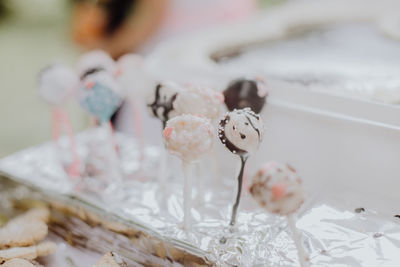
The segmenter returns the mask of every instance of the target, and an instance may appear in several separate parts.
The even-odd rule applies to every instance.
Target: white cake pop
[[[162,82],[156,86],[155,90],[153,94],[150,98],[147,105],[148,105],[150,113],[153,116],[160,119],[163,123],[163,128],[165,128],[166,121],[178,114],[174,109],[173,104],[177,97],[178,93],[183,91],[183,87],[173,82]]]
[[[222,111],[224,100],[223,94],[212,89],[208,88],[189,85],[185,87],[185,90],[179,93],[176,99],[173,104],[176,113],[181,114],[189,114],[200,115],[208,118],[212,121],[214,121],[220,117]]]
[[[249,190],[253,197],[259,205],[271,213],[287,216],[288,225],[293,235],[298,254],[300,265],[304,267],[308,265],[308,258],[304,250],[299,233],[296,228],[296,225],[293,213],[297,211],[304,202],[304,193],[301,180],[294,169],[289,164],[281,164],[271,161],[262,166],[254,177]]]
[[[171,153],[182,159],[182,165],[185,179],[184,182],[184,199],[183,203],[184,209],[184,228],[189,231],[191,224],[190,210],[191,206],[191,181],[192,163],[198,160],[210,152],[213,146],[214,132],[213,127],[209,119],[192,115],[180,115],[168,121],[166,127],[163,132],[166,146]]]
[[[146,70],[144,64],[144,60],[141,56],[134,54],[128,54],[121,57],[117,62],[117,68],[118,66],[117,75],[117,81],[121,84],[122,88],[126,91],[126,95],[129,95],[135,97],[142,97],[146,95],[149,91],[153,89],[155,85],[154,81]]]
[[[304,194],[301,180],[294,169],[289,164],[280,164],[276,162],[268,162],[260,168],[260,169],[253,178],[252,184],[250,188],[250,191],[257,203],[269,212],[281,215],[287,215],[296,212],[300,207],[304,201]]]
[[[80,79],[84,79],[88,75],[100,70],[104,70],[114,75],[117,69],[116,64],[112,58],[105,51],[99,50],[93,50],[82,55],[79,60],[77,65],[77,69],[78,75]]]
[[[206,154],[209,153],[213,146],[213,142],[214,134],[213,127],[209,119],[202,117],[187,114],[175,117],[167,122],[166,127],[163,132],[166,146],[169,151],[180,158],[184,161],[191,162],[197,161]]]
[[[248,108],[244,108],[246,109],[241,109],[232,111],[227,113],[225,117],[220,121],[220,127],[218,132],[220,140],[225,146],[228,149],[233,153],[242,156],[246,156],[252,153],[257,150],[261,142],[263,137],[264,127],[263,122],[258,114],[256,114]]]
[[[256,114],[248,108],[235,110],[226,114],[224,118],[220,122],[220,126],[218,132],[219,138],[226,148],[234,154],[237,154],[241,160],[241,166],[238,178],[238,188],[235,202],[232,211],[230,225],[234,226],[236,222],[237,209],[239,205],[243,181],[243,175],[246,162],[250,154],[254,152],[258,149],[263,137],[264,125],[259,115]]]
[[[69,68],[61,64],[54,64],[42,70],[39,77],[39,92],[43,99],[50,104],[55,106],[59,106],[65,104],[69,98],[73,95],[79,83],[78,76]]]

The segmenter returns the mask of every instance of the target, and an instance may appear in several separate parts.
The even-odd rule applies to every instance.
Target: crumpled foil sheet
[[[200,255],[218,266],[299,266],[296,249],[286,222],[285,218],[268,214],[258,208],[247,193],[243,194],[236,227],[232,229],[228,228],[230,212],[235,194],[235,179],[228,177],[218,180],[212,179],[197,179],[194,184],[192,216],[193,220],[193,229],[189,232],[182,230],[183,209],[182,200],[183,179],[178,160],[169,157],[170,173],[167,186],[160,188],[157,178],[157,169],[162,147],[146,146],[142,158],[139,152],[137,143],[131,138],[117,133],[116,140],[120,148],[120,156],[121,170],[125,178],[122,183],[115,183],[103,188],[90,185],[96,184],[96,177],[86,178],[81,182],[68,178],[55,155],[54,145],[50,142],[39,146],[30,148],[0,160],[0,171],[15,180],[46,191],[85,201],[101,209],[106,213],[113,213],[126,220],[147,229],[149,233],[155,233],[163,239],[196,255]],[[379,213],[364,207],[365,211],[359,213],[355,212],[355,207],[343,202],[339,195],[319,197],[311,192],[310,197],[297,215],[297,227],[302,236],[302,242],[310,259],[311,266],[400,266],[400,219]],[[77,140],[79,154],[85,163],[89,154],[87,142],[99,139],[104,134],[100,128],[79,134]],[[207,187],[196,186],[199,180],[209,183]],[[226,243],[221,243],[220,239],[225,239]]]

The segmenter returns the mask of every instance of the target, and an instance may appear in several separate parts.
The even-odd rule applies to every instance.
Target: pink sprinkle
[[[120,76],[123,72],[121,68],[120,68],[116,69],[116,70],[114,74],[115,78],[116,77]]]
[[[276,184],[271,187],[271,188],[274,199],[279,199],[285,196],[286,192],[286,187],[284,185],[278,184]]]
[[[163,130],[163,134],[166,139],[169,139],[173,131],[173,128],[171,127],[167,127]]]
[[[223,94],[221,93],[217,93],[216,96],[218,100],[219,98],[220,102],[220,103],[224,103],[224,101],[225,99]]]
[[[257,76],[254,78],[258,81],[264,82],[265,81],[263,77],[259,76]]]
[[[270,170],[271,169],[276,168],[278,165],[279,164],[275,161],[271,161],[266,163],[261,167],[260,171],[263,173],[264,173]]]
[[[89,82],[87,82],[85,86],[86,88],[91,89],[94,87],[95,83],[96,82],[91,81]]]

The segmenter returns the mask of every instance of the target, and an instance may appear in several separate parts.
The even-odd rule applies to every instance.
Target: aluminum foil
[[[0,171],[18,181],[46,191],[72,198],[84,200],[108,213],[115,214],[129,222],[133,222],[161,238],[196,255],[200,255],[219,266],[299,266],[296,249],[285,218],[268,214],[256,206],[248,194],[244,192],[238,216],[237,225],[234,229],[228,227],[229,217],[235,195],[235,179],[228,177],[216,180],[204,165],[196,166],[197,179],[194,183],[192,215],[193,219],[192,231],[185,231],[182,227],[183,214],[182,195],[183,180],[179,161],[173,158],[168,158],[170,169],[166,186],[161,186],[157,180],[157,168],[163,147],[145,146],[141,155],[137,142],[131,138],[117,133],[116,140],[119,145],[120,163],[119,167],[124,177],[123,182],[116,182],[103,187],[95,186],[101,176],[85,177],[78,181],[67,176],[51,142],[25,150],[0,160]],[[327,194],[320,196],[310,191],[310,197],[296,216],[298,229],[302,237],[302,242],[309,257],[311,266],[400,266],[400,219],[391,215],[385,215],[366,207],[354,207],[350,202],[346,202],[337,194],[331,197]],[[101,140],[104,133],[100,129],[84,132],[78,136],[78,150],[84,165],[90,160],[87,155],[91,155],[88,143],[97,139]],[[358,202],[362,203],[361,195]]]

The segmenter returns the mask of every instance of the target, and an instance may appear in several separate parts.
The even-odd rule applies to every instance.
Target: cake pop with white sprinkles
[[[256,114],[248,108],[237,110],[227,113],[225,117],[220,121],[220,126],[218,131],[219,137],[221,141],[225,146],[229,150],[233,153],[245,157],[257,150],[263,138],[264,126],[263,122],[258,114]]]
[[[296,172],[294,168],[287,164],[282,164],[272,161],[263,165],[253,178],[253,180],[249,190],[252,196],[259,205],[266,210],[271,213],[288,217],[287,218],[289,227],[293,235],[296,247],[297,247],[300,264],[302,267],[307,266],[308,257],[307,257],[301,242],[299,234],[297,230],[293,214],[300,208],[303,203],[305,198],[301,179]]]
[[[268,93],[264,80],[258,77],[255,79],[240,79],[232,81],[224,91],[225,103],[229,111],[231,111],[235,109],[250,108],[256,113],[260,113],[265,104]]]
[[[189,230],[191,223],[190,215],[191,203],[191,181],[192,163],[199,160],[210,152],[213,146],[214,134],[214,129],[209,119],[202,117],[187,114],[177,116],[168,121],[166,127],[163,131],[164,138],[167,149],[174,155],[178,156],[181,160],[185,178],[184,189],[184,226],[186,230]]]
[[[219,138],[220,140],[230,152],[239,156],[241,160],[241,167],[238,179],[238,189],[235,203],[233,207],[230,225],[232,226],[235,224],[237,211],[239,205],[243,179],[244,167],[249,156],[258,149],[263,137],[264,127],[263,122],[258,114],[256,114],[248,108],[235,110],[226,114],[224,118],[220,122],[220,126],[218,132]]]
[[[221,114],[224,101],[224,97],[222,93],[207,87],[203,87],[191,85],[187,85],[184,90],[178,94],[176,99],[173,104],[174,108],[178,114],[189,114],[200,115],[208,118],[212,121],[217,120]]]

